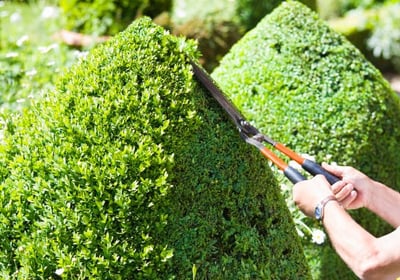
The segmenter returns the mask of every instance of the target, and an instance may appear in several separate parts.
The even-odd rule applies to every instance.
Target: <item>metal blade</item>
[[[238,128],[243,139],[247,142],[254,145],[254,143],[245,139],[251,137],[260,142],[265,141],[275,146],[277,143],[270,138],[260,133],[258,129],[253,126],[240,114],[238,109],[231,103],[225,95],[219,88],[209,74],[194,62],[191,62],[193,69],[194,74],[197,78],[202,84],[212,95],[227,113],[231,118]]]
[[[232,119],[239,129],[242,127],[242,122],[245,121],[244,117],[240,114],[237,108],[232,104],[218,87],[208,73],[195,63],[191,62],[193,69],[194,74],[197,78],[202,84],[212,95]]]

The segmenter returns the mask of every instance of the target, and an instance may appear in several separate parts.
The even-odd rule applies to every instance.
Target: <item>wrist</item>
[[[340,201],[335,201],[333,200],[331,201],[325,205],[324,212],[324,216],[322,220],[321,219],[321,223],[325,226],[327,221],[332,221],[332,219],[337,219],[334,217],[336,217],[338,209],[342,209],[340,211],[347,213],[339,202]],[[333,216],[332,213],[335,213]]]
[[[380,183],[371,179],[370,178],[370,182],[366,184],[364,189],[363,192],[363,199],[362,206],[370,210],[374,209],[375,206],[373,205],[374,199],[370,199],[376,195],[374,194],[379,194],[383,185]]]
[[[324,217],[325,208],[328,203],[333,202],[338,202],[336,198],[333,194],[329,194],[331,195],[328,195],[324,198],[320,200],[320,201],[315,207],[314,213],[314,217],[318,220],[322,221]]]

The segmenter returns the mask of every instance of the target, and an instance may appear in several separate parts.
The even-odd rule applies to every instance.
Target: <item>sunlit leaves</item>
[[[400,159],[398,155],[398,144],[400,140],[400,129],[396,124],[400,123],[400,100],[393,92],[378,70],[352,45],[342,36],[334,32],[314,13],[296,1],[290,1],[285,3],[265,18],[237,44],[232,48],[229,54],[225,56],[213,75],[222,88],[242,111],[262,132],[283,143],[300,153],[315,155],[318,161],[333,161],[343,165],[348,164],[359,168],[372,177],[382,181],[395,188],[400,188]],[[374,217],[361,213],[359,218],[370,231],[383,233],[384,226]],[[333,271],[337,271],[337,264],[333,258],[334,252],[312,252],[311,257],[313,265],[318,256],[328,256],[322,261],[327,271],[330,266]],[[291,208],[295,212],[293,204]]]

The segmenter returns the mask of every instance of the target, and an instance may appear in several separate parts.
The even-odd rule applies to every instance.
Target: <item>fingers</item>
[[[347,209],[348,209],[357,208],[353,206],[352,207],[353,201],[354,203],[357,198],[358,194],[356,190],[354,190],[350,192],[350,193],[346,198],[341,201],[340,202],[343,207]]]
[[[339,202],[343,203],[343,201],[347,199],[352,192],[355,191],[353,184],[344,182],[345,181],[339,181],[331,186],[331,189],[334,195],[335,195]]]
[[[330,165],[326,163],[322,163],[322,167],[326,170],[337,176],[341,178],[343,177],[344,173],[343,167],[338,166],[334,165]]]

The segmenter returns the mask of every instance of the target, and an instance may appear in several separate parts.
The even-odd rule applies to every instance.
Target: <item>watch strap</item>
[[[314,215],[315,213],[315,218],[318,220],[322,220],[324,215],[324,209],[326,204],[331,201],[337,201],[336,197],[333,195],[329,195],[318,203],[315,209]]]

